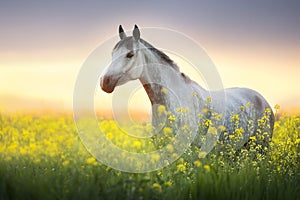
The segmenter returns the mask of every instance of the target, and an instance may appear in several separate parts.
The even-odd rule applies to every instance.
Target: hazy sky
[[[300,0],[260,0],[244,1],[236,0],[216,1],[212,0],[202,1],[42,1],[0,1],[0,98],[9,97],[31,99],[37,101],[56,101],[70,107],[72,101],[73,85],[80,67],[91,51],[107,39],[117,34],[118,25],[122,23],[125,29],[131,30],[135,23],[142,27],[163,27],[173,29],[186,34],[193,38],[205,48],[215,63],[226,87],[236,86],[253,88],[263,94],[272,104],[278,103],[285,107],[300,107],[300,83],[299,79],[300,69]]]

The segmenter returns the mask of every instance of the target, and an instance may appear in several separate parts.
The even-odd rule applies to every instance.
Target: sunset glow
[[[216,65],[225,87],[247,87],[258,91],[269,101],[271,105],[280,104],[284,110],[300,107],[300,91],[299,87],[300,61],[299,57],[300,53],[300,29],[295,23],[300,17],[298,10],[294,6],[281,3],[275,3],[271,10],[267,4],[252,4],[247,6],[240,4],[232,7],[212,4],[192,6],[181,3],[174,3],[170,5],[161,2],[158,6],[169,8],[164,12],[157,11],[156,15],[152,17],[151,12],[157,9],[158,5],[154,4],[133,4],[125,5],[126,10],[117,7],[112,3],[99,3],[93,7],[76,3],[69,5],[65,3],[59,6],[49,2],[49,5],[29,3],[16,4],[5,2],[0,5],[0,23],[1,27],[0,38],[0,110],[17,110],[49,107],[70,110],[72,109],[72,101],[73,89],[77,74],[85,60],[98,45],[117,34],[117,26],[122,23],[126,29],[131,30],[135,22],[142,28],[149,27],[156,27],[169,28],[186,34],[203,46]],[[136,109],[149,112],[149,107],[144,105],[145,100],[149,104],[147,97],[143,91],[139,91],[139,94],[134,95],[132,101]],[[204,84],[200,77],[194,77],[193,71],[189,69],[182,59],[169,54],[184,72],[199,83]],[[103,93],[98,86],[96,92],[96,99],[101,98],[105,109],[109,111],[111,104],[111,95]],[[76,11],[82,10],[86,11],[91,9],[88,16]],[[148,7],[148,11],[140,11],[144,6]],[[69,10],[62,9],[66,6],[74,7]],[[182,16],[188,11],[190,16]],[[102,55],[108,58],[112,55]],[[214,16],[210,11],[214,11]]]

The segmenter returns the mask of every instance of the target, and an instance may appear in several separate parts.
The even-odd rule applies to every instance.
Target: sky
[[[141,27],[162,27],[178,31],[187,35],[202,45],[217,67],[225,87],[247,87],[258,91],[268,100],[271,105],[280,104],[283,109],[288,109],[300,107],[300,82],[299,78],[300,70],[300,2],[296,0],[266,0],[240,1],[236,0],[218,1],[212,0],[198,1],[56,1],[0,1],[0,110],[11,108],[20,109],[38,106],[45,107],[50,106],[71,109],[74,85],[78,73],[85,60],[96,47],[110,38],[117,35],[118,25],[122,24],[125,30],[132,30],[133,25],[137,24]]]

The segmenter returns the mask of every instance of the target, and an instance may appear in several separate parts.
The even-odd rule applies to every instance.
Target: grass
[[[267,153],[260,153],[254,145],[247,149],[243,149],[238,152],[232,149],[220,154],[211,154],[204,158],[198,157],[199,151],[194,145],[179,159],[169,166],[154,172],[138,174],[122,172],[110,168],[96,161],[86,150],[80,142],[72,116],[68,114],[28,114],[24,113],[14,114],[1,113],[0,118],[0,199],[198,199],[202,198],[207,199],[300,199],[300,117],[296,115],[292,116],[286,115],[278,117],[275,128],[273,137]],[[113,140],[121,137],[115,128],[108,136]],[[113,121],[103,120],[99,123],[104,123],[111,127],[115,126]],[[137,140],[125,144],[132,144],[136,148],[140,148],[140,144]]]

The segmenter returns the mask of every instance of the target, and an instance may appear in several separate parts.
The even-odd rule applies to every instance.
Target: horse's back
[[[240,109],[240,106],[245,106],[251,104],[254,108],[252,109],[254,109],[261,114],[263,114],[264,113],[266,108],[272,109],[264,97],[256,91],[253,90],[248,88],[229,88],[225,90],[227,105],[227,106],[232,107],[236,109]]]

